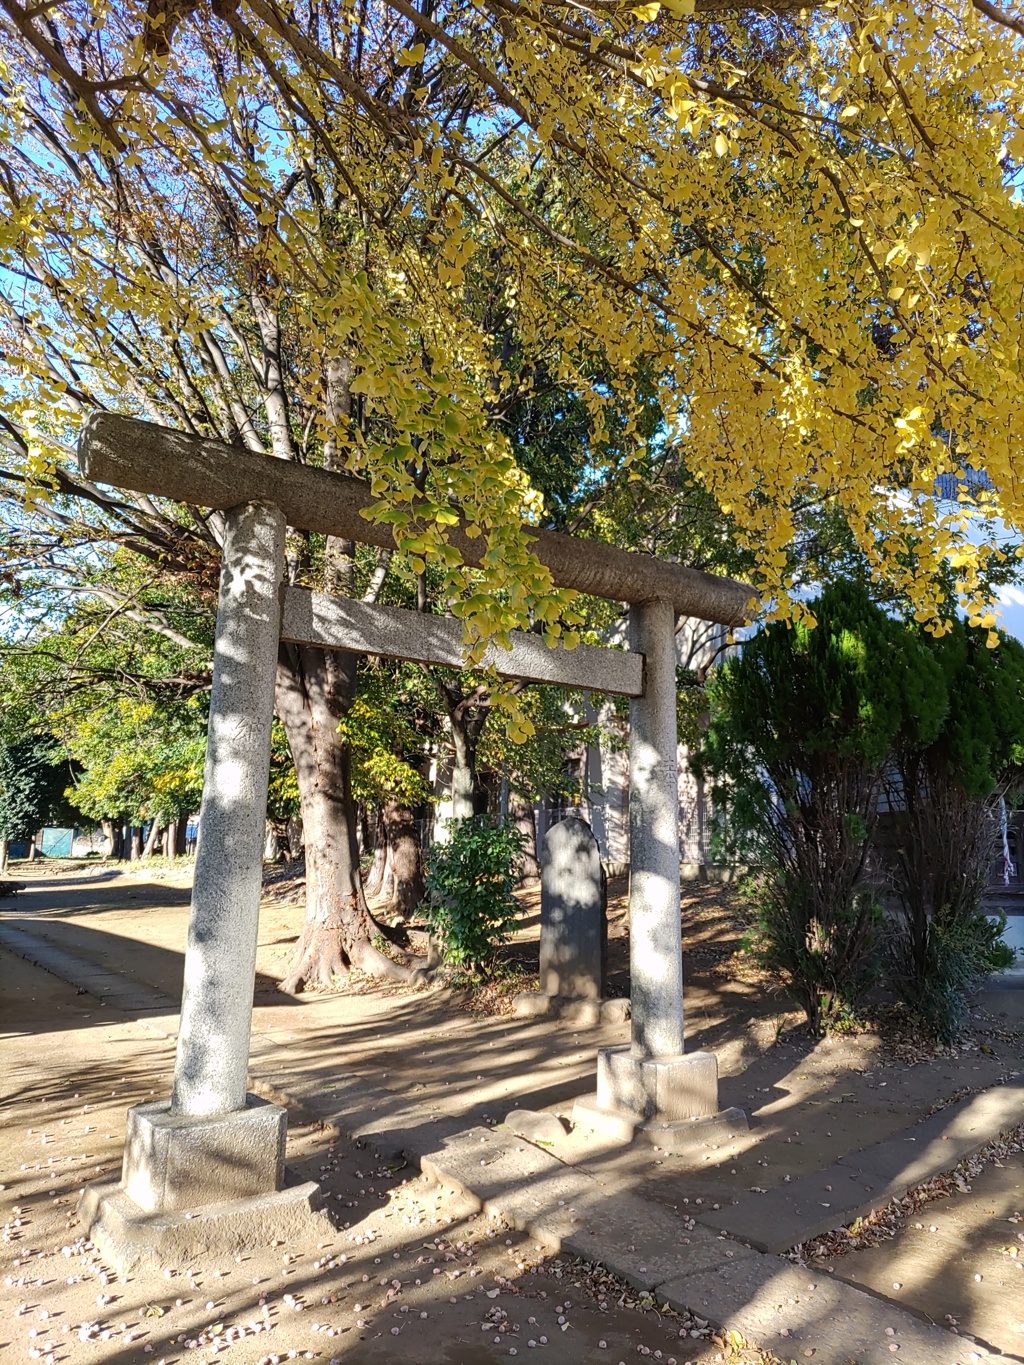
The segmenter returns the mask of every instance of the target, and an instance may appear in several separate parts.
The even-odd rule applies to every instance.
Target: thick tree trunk
[[[524,882],[536,879],[539,875],[536,823],[533,804],[513,788],[509,790],[509,814],[516,827],[524,837],[523,849],[519,862],[520,877]]]
[[[28,862],[33,862],[39,859],[39,836],[34,834],[30,839],[27,857]]]
[[[373,946],[374,922],[368,911],[361,884],[355,824],[356,809],[351,786],[350,750],[338,734],[338,722],[355,697],[356,657],[348,654],[282,645],[277,680],[277,708],[288,737],[301,799],[306,853],[306,919],[292,970],[281,988],[297,992],[303,985],[330,987],[352,967],[394,979],[407,979],[410,971]]]
[[[376,812],[374,849],[372,861],[363,880],[364,894],[369,899],[374,899],[381,895],[384,888],[388,862],[388,834],[383,807],[378,807]]]
[[[301,816],[295,815],[288,818],[287,826],[287,834],[288,856],[291,861],[296,861],[304,857],[304,832]]]
[[[9,842],[5,837],[0,840],[0,874],[6,872],[8,864],[9,848]]]
[[[274,822],[268,818],[265,829],[264,862],[276,863],[280,859],[281,853],[279,832]]]
[[[394,799],[386,803],[383,809],[383,822],[387,832],[387,867],[382,895],[390,912],[396,912],[407,919],[423,899],[425,888],[420,842],[413,810]]]
[[[452,798],[452,819],[457,820],[467,819],[486,811],[486,791],[480,781],[477,769],[477,746],[490,709],[485,705],[470,709],[463,700],[454,705],[449,705],[449,719],[454,751],[451,794]]]
[[[142,826],[130,826],[130,861],[136,861],[141,858],[143,851],[143,847]]]
[[[101,819],[100,824],[101,831],[104,837],[108,842],[108,847],[105,856],[109,858],[115,857],[115,834],[113,822],[108,819]]]
[[[175,824],[175,856],[180,857],[185,856],[187,844],[187,816],[180,816]]]

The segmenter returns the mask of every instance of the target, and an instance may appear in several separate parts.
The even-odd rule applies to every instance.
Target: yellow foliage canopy
[[[980,511],[1024,528],[1024,497],[1013,469],[1024,423],[1021,374],[1024,243],[1021,25],[990,3],[836,0],[800,12],[783,1],[730,15],[727,0],[642,5],[446,0],[419,9],[408,0],[215,0],[211,3],[66,0],[43,9],[3,0],[0,256],[8,385],[7,441],[37,481],[67,448],[81,415],[97,404],[219,434],[288,458],[323,459],[368,475],[388,502],[399,545],[446,562],[456,590],[460,568],[443,542],[453,500],[487,536],[489,551],[470,624],[486,635],[533,616],[553,622],[568,606],[530,555],[519,520],[543,513],[502,432],[503,403],[528,389],[536,360],[588,402],[597,434],[610,402],[630,405],[643,376],[657,387],[668,439],[687,444],[690,467],[732,514],[757,558],[763,588],[785,591],[785,551],[807,500],[841,507],[876,572],[909,592],[923,620],[939,623],[938,576],[953,553],[972,608],[987,555],[935,494],[938,476],[985,470]]]

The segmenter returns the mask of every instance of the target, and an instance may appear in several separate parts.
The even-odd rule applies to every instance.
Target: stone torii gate
[[[121,1185],[90,1187],[81,1211],[92,1236],[120,1261],[271,1236],[319,1206],[316,1185],[283,1188],[286,1111],[246,1094],[276,665],[279,640],[460,667],[464,660],[461,625],[453,620],[317,594],[282,585],[286,525],[393,549],[392,529],[360,515],[375,503],[368,484],[345,475],[283,461],[110,413],[89,419],[80,440],[79,466],[90,481],[221,510],[225,515],[206,763],[172,1097],[129,1110]],[[528,527],[534,550],[557,584],[630,605],[630,650],[550,647],[533,634],[516,633],[510,649],[491,646],[485,662],[501,675],[630,697],[630,892],[631,1043],[599,1052],[596,1101],[580,1110],[591,1121],[633,1132],[637,1126],[667,1127],[714,1116],[718,1109],[717,1058],[684,1051],[678,820],[675,623],[680,614],[732,626],[746,620],[753,590],[738,582],[574,537]],[[449,537],[469,566],[480,564],[482,546],[460,522]]]

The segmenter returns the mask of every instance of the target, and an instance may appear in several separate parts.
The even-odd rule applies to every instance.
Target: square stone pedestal
[[[284,1164],[287,1121],[286,1109],[249,1094],[246,1109],[204,1119],[172,1114],[169,1099],[138,1105],[128,1112],[121,1184],[93,1185],[84,1190],[79,1210],[88,1235],[123,1274],[144,1261],[180,1263],[202,1252],[230,1252],[262,1245],[275,1238],[331,1235],[333,1228],[319,1210],[323,1200],[316,1182],[287,1183]]]
[[[200,1118],[172,1114],[169,1100],[141,1104],[128,1111],[121,1183],[124,1193],[145,1212],[193,1209],[211,1203],[254,1196],[279,1189],[282,1185],[287,1131],[287,1114],[284,1108],[249,1095],[246,1109],[214,1117]]]
[[[715,1133],[747,1128],[746,1115],[739,1109],[718,1110],[718,1058],[712,1053],[698,1052],[667,1058],[636,1057],[628,1045],[598,1051],[597,1094],[577,1100],[572,1111],[573,1124],[593,1129],[618,1141],[628,1142],[640,1135],[668,1151],[706,1140]]]

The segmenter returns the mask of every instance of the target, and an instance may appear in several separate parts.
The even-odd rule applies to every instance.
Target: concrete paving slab
[[[835,1166],[759,1195],[749,1196],[733,1206],[716,1211],[702,1210],[695,1215],[700,1223],[749,1242],[759,1250],[778,1253],[868,1211],[879,1200],[873,1189],[864,1189],[862,1173],[846,1167]]]
[[[132,1016],[140,1014],[164,1014],[177,1010],[177,1002],[156,989],[107,970],[50,942],[45,938],[10,924],[0,923],[0,943],[24,959],[92,995],[103,1003]]]
[[[638,1290],[650,1292],[667,1280],[715,1267],[727,1259],[740,1259],[757,1254],[752,1250],[722,1237],[699,1225],[686,1229],[682,1216],[627,1191],[603,1196],[592,1206],[583,1223],[562,1239],[562,1251],[604,1266]]]
[[[843,1283],[770,1256],[756,1256],[657,1287],[657,1297],[679,1311],[691,1311],[787,1359],[813,1358],[825,1365],[882,1365],[895,1359],[905,1365],[969,1365],[1007,1361],[1003,1357],[916,1318],[909,1313]]]
[[[896,1137],[840,1159],[841,1163],[881,1176],[888,1183],[905,1182],[905,1188],[910,1188],[951,1167],[1024,1119],[1024,1079],[1016,1078],[1008,1083],[965,1098],[907,1129]]]
[[[701,1222],[753,1243],[761,1251],[780,1252],[822,1233],[845,1224],[951,1168],[1021,1121],[1024,1116],[1024,1081],[1017,1079],[954,1104],[890,1139],[844,1157],[828,1167],[758,1195],[749,1196],[719,1213],[703,1210],[696,1215]]]

